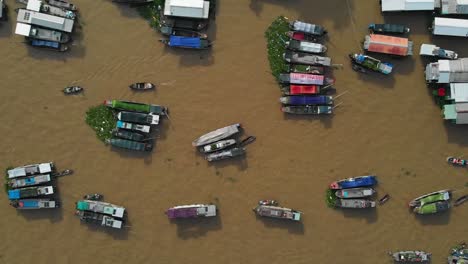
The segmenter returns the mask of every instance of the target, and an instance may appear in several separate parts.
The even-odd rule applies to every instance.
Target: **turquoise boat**
[[[112,138],[107,140],[106,139],[106,143],[110,144],[113,146],[117,147],[131,150],[144,151],[151,151],[153,147],[153,143],[146,143],[133,141],[124,139]]]
[[[104,105],[115,109],[127,111],[146,113],[148,114],[151,113],[158,115],[167,115],[168,113],[168,108],[163,106],[150,104],[146,104],[126,101],[118,100],[106,100],[105,102],[104,100]]]

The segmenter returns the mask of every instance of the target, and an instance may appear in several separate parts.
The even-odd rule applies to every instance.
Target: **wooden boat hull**
[[[65,93],[63,94],[77,94],[83,91],[83,88],[78,86],[72,86],[64,88],[63,92]]]
[[[376,204],[374,201],[362,199],[337,199],[335,205],[337,207],[342,208],[355,209],[359,209],[374,208]]]
[[[237,123],[232,125],[217,129],[201,136],[192,142],[192,146],[197,147],[198,147],[209,144],[214,142],[219,141],[232,136],[240,132],[241,124]]]
[[[130,85],[129,84],[129,88],[136,90],[147,90],[154,89],[156,86],[154,84],[150,83],[135,83]]]
[[[245,154],[245,148],[236,147],[228,150],[223,150],[209,154],[204,158],[209,162],[216,161],[232,158],[240,156]]]
[[[140,151],[144,151],[148,152],[152,150],[154,144],[150,143],[146,143],[122,139],[113,138],[108,140],[105,142],[112,145],[112,146],[126,149]]]
[[[425,203],[433,203],[431,202],[450,200],[451,198],[451,190],[446,189],[448,190],[442,190],[426,194],[418,197],[409,202],[409,206],[410,208],[418,206],[420,206]]]
[[[450,164],[463,167],[466,167],[467,163],[468,165],[468,160],[456,158],[454,157],[447,157],[447,162]]]
[[[281,111],[285,113],[291,114],[308,115],[328,115],[333,113],[333,107],[329,106],[305,105],[307,106],[286,106],[281,108]]]
[[[354,198],[358,198],[369,197],[375,194],[377,192],[372,188],[352,188],[348,189],[342,189],[335,192],[335,195],[339,198],[345,199]]]
[[[462,204],[468,200],[468,195],[465,195],[457,199],[454,203],[455,206],[458,206]]]

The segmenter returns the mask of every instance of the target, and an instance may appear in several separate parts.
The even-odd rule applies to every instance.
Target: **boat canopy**
[[[304,52],[317,53],[321,53],[325,51],[324,47],[322,44],[306,41],[301,41],[292,39],[292,40],[289,41],[288,46],[290,49],[299,50]]]
[[[39,164],[27,165],[8,170],[8,178],[12,178],[21,177],[28,175],[30,175],[42,173],[48,173],[52,172],[53,168],[53,163],[49,162],[50,163],[43,163]]]
[[[123,217],[125,212],[125,208],[121,207],[111,204],[103,202],[86,200],[82,200],[77,202],[76,207],[77,210],[90,211],[106,214],[111,215],[117,217]]]
[[[178,47],[183,47],[200,48],[201,46],[201,39],[198,37],[188,37],[171,35],[169,41],[169,46]]]
[[[290,96],[288,97],[284,97],[280,98],[280,100],[283,104],[300,105],[318,105],[327,104],[331,103],[331,99],[328,98],[330,97],[324,96]]]
[[[279,79],[280,77],[280,80],[286,83],[304,84],[307,85],[324,85],[325,79],[326,78],[322,75],[318,75],[301,73],[291,73],[287,74],[280,74]]]
[[[290,85],[289,92],[289,94],[293,95],[302,94],[316,94],[320,93],[320,86],[314,85]]]
[[[454,101],[456,103],[467,103],[468,101],[468,83],[451,83],[450,86],[450,92],[449,99]]]
[[[407,38],[403,38],[384,35],[374,34],[370,34],[365,37],[364,45],[364,49],[365,49],[371,52],[374,52],[390,54],[403,56],[412,55],[413,42],[408,40]]]
[[[21,23],[18,22],[16,25],[15,34],[25,36],[27,37],[30,36],[31,26],[32,25]]]
[[[381,10],[382,12],[393,11],[415,11],[434,10],[435,6],[435,0],[381,0]]]
[[[323,26],[307,23],[300,21],[297,20],[290,23],[290,28],[295,31],[298,31],[303,32],[308,34],[317,35],[322,35],[326,33],[326,32]]]
[[[60,43],[56,42],[41,40],[39,40],[35,39],[31,41],[31,44],[34,46],[41,46],[46,47],[57,48],[57,50],[60,46]]]

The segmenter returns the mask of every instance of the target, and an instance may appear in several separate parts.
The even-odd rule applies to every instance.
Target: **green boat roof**
[[[430,196],[423,198],[420,200],[421,204],[422,205],[438,201],[447,200],[443,197],[445,197],[445,193],[441,193],[437,194],[431,195]]]
[[[421,214],[425,214],[436,213],[437,211],[436,203],[432,203],[430,204],[426,204],[418,208],[418,212]]]

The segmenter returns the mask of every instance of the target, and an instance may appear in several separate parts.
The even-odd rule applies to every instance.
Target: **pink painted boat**
[[[315,85],[288,85],[290,86],[283,89],[283,93],[286,95],[299,95],[303,94],[310,95],[315,95],[320,94],[321,90],[321,86]]]

